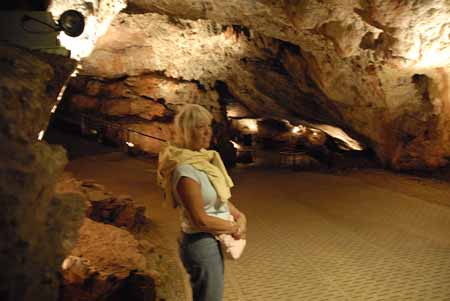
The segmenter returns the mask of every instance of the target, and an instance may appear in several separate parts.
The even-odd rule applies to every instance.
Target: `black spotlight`
[[[60,17],[56,25],[51,19],[51,14],[48,12],[38,12],[33,14],[24,14],[21,20],[22,28],[27,32],[33,34],[43,34],[48,33],[48,31],[38,30],[33,30],[33,24],[27,24],[32,21],[39,23],[46,26],[56,32],[62,31],[69,36],[73,37],[77,37],[82,34],[85,26],[84,16],[79,12],[75,10],[66,10]]]
[[[60,17],[58,23],[59,28],[66,34],[69,36],[73,37],[77,37],[82,34],[85,26],[84,16],[79,12],[75,10],[66,10]]]

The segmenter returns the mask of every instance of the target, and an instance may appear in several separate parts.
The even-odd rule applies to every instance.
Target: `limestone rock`
[[[185,103],[194,103],[202,105],[210,109],[214,113],[221,109],[218,100],[218,93],[214,90],[206,90],[194,82],[179,80],[159,75],[155,74],[146,74],[139,76],[130,76],[122,80],[117,80],[105,79],[101,81],[97,80],[86,80],[87,76],[79,76],[69,84],[74,91],[70,97],[73,104],[81,110],[90,106],[91,111],[97,109],[96,105],[90,103],[105,103],[103,110],[106,115],[138,115],[144,111],[150,110],[150,114],[160,117],[169,114],[166,110],[176,110],[176,107]],[[127,106],[126,101],[133,103]],[[113,108],[118,106],[118,110]],[[152,114],[151,111],[156,111]]]
[[[450,117],[448,109],[449,93],[450,48],[448,19],[450,12],[448,1],[404,1],[400,3],[378,0],[364,1],[348,0],[344,1],[294,0],[279,1],[153,0],[129,0],[126,11],[118,15],[105,35],[99,40],[91,56],[83,60],[84,74],[96,77],[119,78],[128,76],[145,78],[148,73],[160,73],[165,81],[198,82],[209,94],[219,82],[223,82],[234,101],[242,103],[250,112],[258,117],[284,118],[293,121],[305,120],[339,126],[352,136],[357,137],[370,146],[385,165],[400,169],[433,168],[446,165],[450,154],[448,127]],[[145,85],[153,92],[153,85],[147,81]],[[180,102],[186,102],[186,98],[181,97]]]
[[[95,221],[116,226],[125,228],[129,230],[137,230],[141,226],[148,223],[145,213],[145,207],[136,205],[132,197],[125,195],[114,196],[112,193],[108,192],[104,186],[91,180],[87,180],[81,181],[74,178],[68,173],[64,173],[57,183],[56,188],[58,192],[71,195],[78,195],[85,207],[85,216]]]
[[[84,205],[78,194],[54,194],[55,185],[67,162],[65,151],[61,147],[49,145],[37,140],[39,131],[46,129],[51,110],[56,101],[56,97],[74,67],[74,62],[64,57],[34,53],[23,49],[1,46],[0,51],[0,92],[2,100],[0,106],[0,191],[3,209],[0,214],[1,235],[0,244],[0,263],[2,267],[0,274],[0,299],[5,300],[56,300],[59,283],[59,275],[60,265],[77,236],[77,230],[84,214]]]
[[[83,189],[89,202],[98,202],[109,201],[113,199],[113,197],[111,193],[105,191],[94,189]]]
[[[92,180],[77,180],[69,173],[64,173],[59,180],[57,187],[60,193],[81,195],[83,200],[87,203],[87,210],[83,211],[87,216],[79,230],[79,237],[62,263],[63,284],[60,291],[60,300],[86,301],[104,299],[115,301],[126,300],[179,300],[175,291],[180,289],[181,283],[173,283],[181,280],[170,273],[176,264],[171,257],[166,257],[167,250],[161,250],[160,239],[152,231],[150,236],[147,228],[136,228],[147,222],[142,207],[137,207],[131,197],[126,195],[115,196],[105,190],[105,187]],[[96,201],[88,200],[89,196],[97,197]],[[137,237],[146,237],[137,241]],[[91,219],[96,218],[98,222]]]
[[[130,230],[134,229],[148,222],[147,218],[145,216],[145,207],[135,205],[133,200],[128,196],[119,196],[114,198],[89,199],[90,205],[87,211],[86,215],[93,220],[104,223],[114,225],[118,227],[123,227]],[[87,195],[92,195],[88,191]]]
[[[71,82],[69,90],[73,93],[68,96],[68,104],[70,114],[82,113],[94,115],[96,119],[105,119],[105,124],[99,125],[102,136],[121,145],[125,145],[125,142],[130,142],[143,151],[153,153],[158,152],[161,146],[161,141],[144,136],[148,135],[167,140],[172,136],[171,123],[176,112],[182,104],[189,103],[201,104],[211,111],[216,121],[223,121],[222,108],[218,100],[219,96],[215,90],[205,90],[199,83],[168,78],[155,73],[136,77],[130,76],[120,80],[105,79],[99,80],[84,76],[80,76]],[[128,132],[117,127],[111,127],[107,125],[111,120],[115,123],[127,129],[141,133]],[[87,126],[89,126],[89,117],[87,117]]]
[[[111,273],[126,275],[132,270],[138,269],[142,270],[146,269],[144,256],[138,250],[138,243],[128,231],[120,229],[111,225],[95,222],[89,219],[85,219],[83,224],[80,229],[80,235],[75,247],[71,252],[72,256],[82,257],[95,264],[98,272]],[[111,262],[115,264],[110,265]]]
[[[218,1],[205,1],[194,4],[190,1],[155,1],[131,0],[129,7],[134,10],[163,13],[189,19],[202,18],[224,23],[230,22],[242,24],[269,37],[285,40],[300,47],[300,52],[290,54],[290,58],[283,65],[294,80],[299,79],[300,89],[317,99],[301,109],[311,120],[318,109],[327,112],[329,123],[349,127],[354,131],[367,137],[381,160],[397,168],[433,168],[447,164],[448,148],[439,146],[448,145],[448,136],[439,124],[448,124],[448,113],[434,114],[448,102],[449,95],[441,92],[448,83],[449,49],[447,21],[450,13],[450,6],[444,1],[433,1],[422,4],[412,1],[406,1],[400,5],[381,1],[368,1],[361,6],[355,1],[286,1],[282,3],[266,2],[255,5],[245,1],[223,3]],[[415,74],[424,74],[429,80],[431,106],[422,101],[412,82]],[[403,120],[418,114],[423,123],[405,122],[412,125],[407,129]],[[301,65],[306,72],[296,72],[292,68],[292,63],[303,59]],[[265,100],[261,110],[273,111],[273,107]],[[240,97],[251,108],[255,108],[247,98]],[[413,127],[413,138],[405,140],[402,136],[409,136]],[[435,133],[424,137],[417,133]],[[247,91],[253,91],[245,80]],[[235,94],[239,95],[240,89],[234,88]],[[261,17],[270,12],[271,18]],[[289,99],[298,105],[298,99]],[[433,122],[433,113],[439,121]],[[288,26],[299,30],[287,30]],[[433,86],[442,86],[437,91]],[[431,21],[430,16],[437,18]],[[423,14],[423,18],[416,17]]]
[[[100,110],[103,114],[110,116],[138,116],[144,119],[151,120],[159,117],[163,117],[167,114],[166,109],[163,105],[154,101],[142,98],[138,99],[109,99],[102,102]]]
[[[99,109],[100,105],[100,104],[97,98],[95,97],[76,94],[78,95],[73,95],[70,99],[70,110],[73,111],[83,112],[84,111],[94,111]]]
[[[0,71],[3,76],[0,79],[0,96],[3,100],[0,105],[0,118],[2,133],[7,138],[12,139],[18,137],[32,141],[36,140],[40,131],[47,128],[51,110],[56,101],[56,97],[65,81],[68,77],[74,68],[74,62],[63,57],[48,55],[36,52],[35,53],[19,48],[2,46],[0,49]]]
[[[120,145],[125,145],[124,141],[133,143],[134,148],[153,154],[158,153],[165,144],[165,141],[172,139],[174,132],[171,124],[160,122],[137,122],[125,119],[118,122],[122,127],[127,129],[130,131],[124,131],[114,127],[109,127],[104,129],[104,136]]]
[[[159,99],[163,99],[165,103],[174,105],[188,103],[194,103],[206,106],[212,107],[213,111],[219,108],[217,93],[213,90],[205,90],[196,83],[194,82],[175,80],[173,78],[155,75],[143,75],[138,77],[129,77],[124,83],[131,88],[136,95],[148,97],[156,100]]]
[[[158,281],[158,273],[148,269],[144,255],[140,250],[141,246],[128,232],[113,226],[95,222],[86,218],[80,230],[80,237],[70,255],[63,262],[63,273],[64,283],[61,290],[61,300],[85,301],[94,300],[108,296],[108,300],[122,300],[126,299],[139,300],[155,300],[156,296],[155,286]]]

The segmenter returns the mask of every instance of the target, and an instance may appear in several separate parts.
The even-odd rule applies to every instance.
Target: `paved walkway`
[[[226,262],[225,300],[450,300],[450,184],[396,175],[381,171],[354,172],[344,175],[339,175],[283,170],[237,169],[232,172],[237,186],[233,190],[235,204],[248,215],[249,222],[248,245],[241,260]],[[176,211],[162,205],[160,192],[156,189],[154,168],[148,163],[124,157],[112,161],[104,156],[74,160],[68,169],[79,177],[95,179],[117,193],[128,193],[147,206],[151,218],[165,236],[167,243],[173,251],[176,247],[175,240],[178,230]]]
[[[361,173],[341,176],[302,172],[262,171],[251,171],[236,175],[237,185],[234,194],[239,207],[247,213],[250,222],[248,247],[242,259],[227,265],[226,300],[450,300],[450,207],[441,204],[450,204],[450,185],[428,186],[419,181],[382,172]],[[409,189],[407,185],[412,186],[408,194],[402,191]]]

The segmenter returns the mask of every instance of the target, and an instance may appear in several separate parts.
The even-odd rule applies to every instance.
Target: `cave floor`
[[[379,170],[357,170],[338,173],[310,172],[275,168],[237,167],[231,173],[237,187],[233,188],[234,203],[249,216],[248,245],[240,260],[226,261],[225,300],[450,300],[450,183],[435,180],[395,174]],[[134,158],[118,153],[107,153],[81,157],[70,162],[67,169],[79,179],[93,179],[115,194],[129,194],[140,204],[144,204],[153,225],[161,235],[160,239],[167,245],[167,257],[176,258],[176,239],[179,231],[177,212],[162,201],[162,195],[156,184],[155,161]]]

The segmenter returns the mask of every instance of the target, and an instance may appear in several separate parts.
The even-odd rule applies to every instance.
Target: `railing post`
[[[127,143],[129,140],[129,131],[126,129],[121,127],[120,130],[121,135],[120,135],[123,141],[121,142],[120,147],[121,151],[125,153],[128,153],[129,149],[129,145],[128,147]]]
[[[88,130],[87,129],[86,122],[83,114],[81,114],[80,119],[80,127],[81,133],[82,135],[86,135]]]

